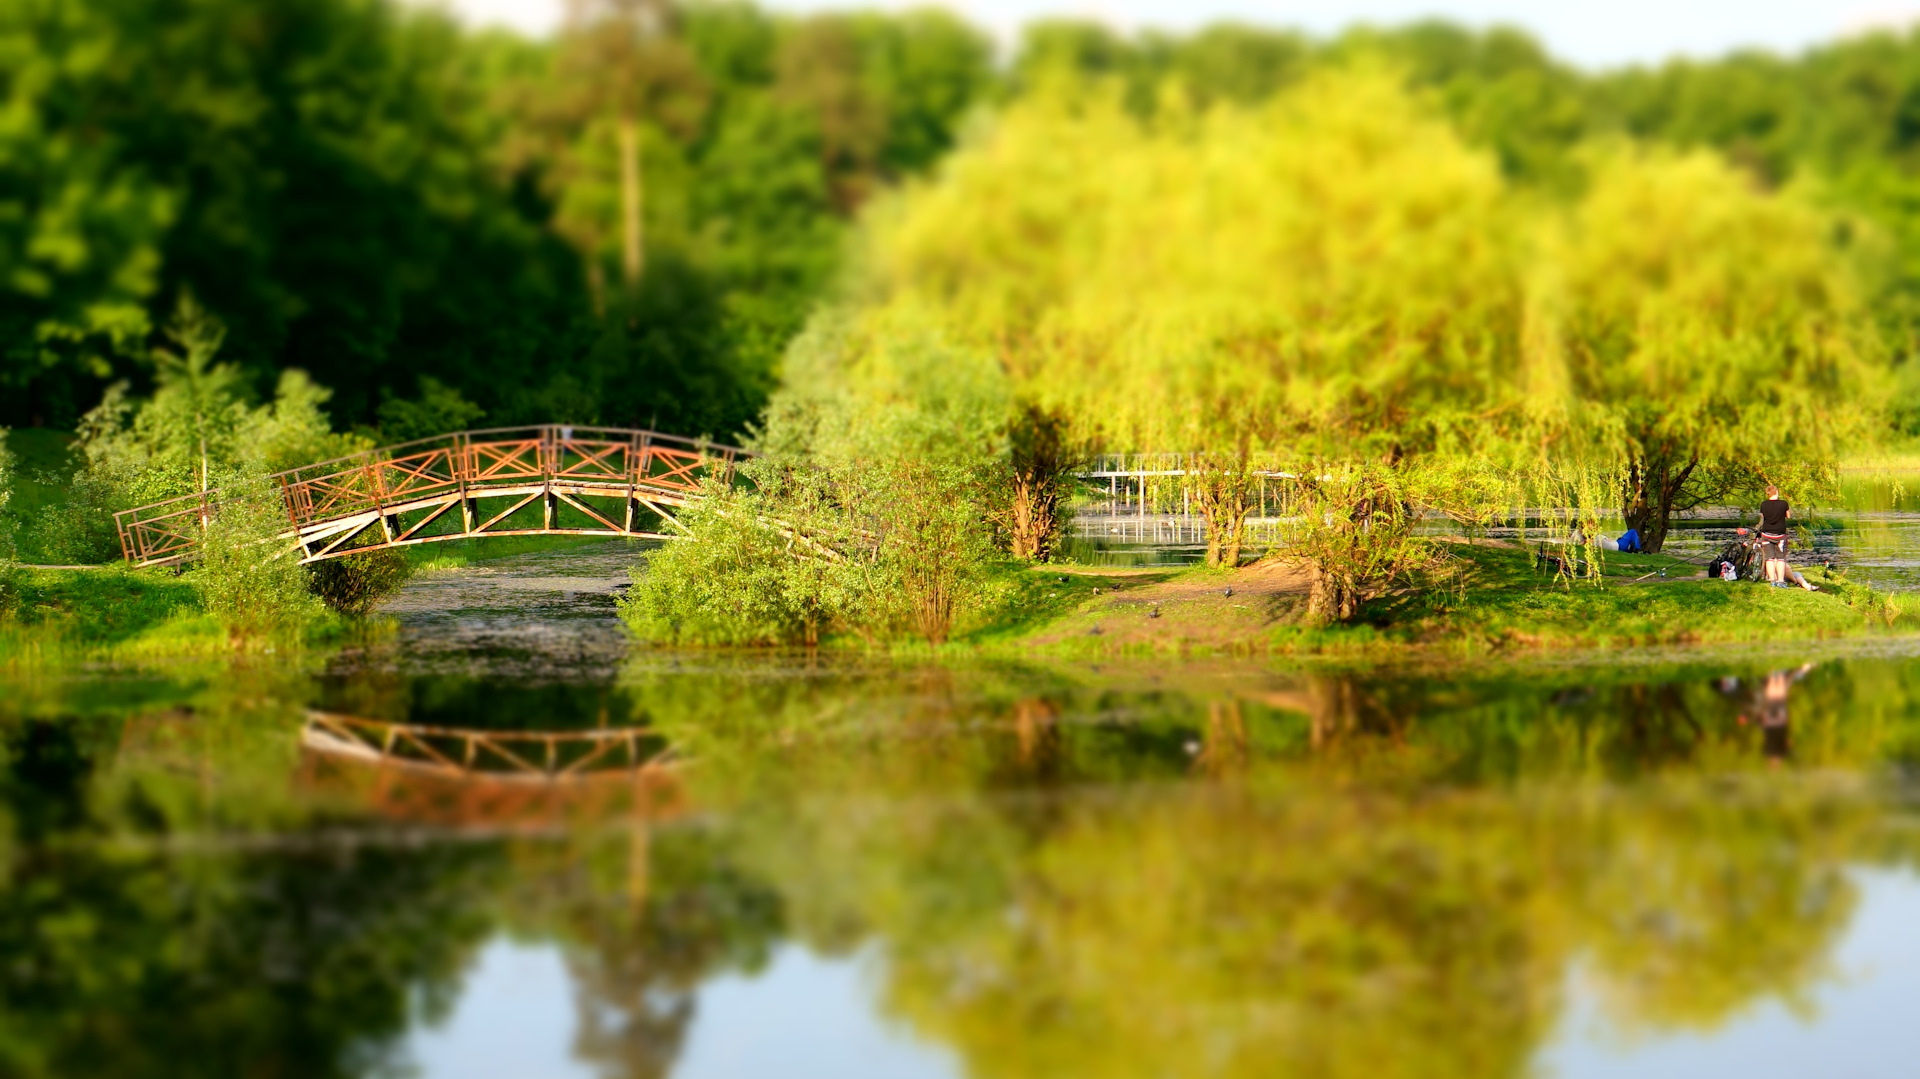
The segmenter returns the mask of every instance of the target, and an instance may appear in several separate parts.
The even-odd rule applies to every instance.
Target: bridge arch
[[[484,536],[541,534],[670,539],[681,528],[672,513],[696,500],[706,479],[729,480],[748,450],[646,430],[551,424],[531,427],[460,431],[304,466],[271,476],[287,512],[286,551],[304,564],[358,552]],[[197,556],[201,536],[224,495],[215,491],[188,495],[116,513],[115,520],[125,559],[136,566],[180,564]]]

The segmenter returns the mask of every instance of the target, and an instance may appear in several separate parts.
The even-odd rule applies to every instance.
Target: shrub
[[[254,405],[250,380],[236,365],[213,362],[226,333],[216,318],[186,298],[165,334],[170,344],[154,351],[156,386],[150,399],[135,399],[124,382],[109,386],[100,403],[83,417],[76,431],[80,467],[70,476],[42,476],[68,492],[63,502],[39,512],[28,541],[44,557],[54,561],[90,563],[113,561],[122,554],[113,514],[118,511],[202,490],[217,490],[250,473],[275,471],[348,454],[367,445],[365,439],[333,433],[323,407],[331,394],[300,370],[281,371],[272,402]]]
[[[15,555],[13,541],[14,518],[7,512],[11,499],[13,478],[13,455],[7,444],[7,429],[0,426],[0,563]]]
[[[343,614],[365,616],[400,587],[411,574],[411,564],[401,552],[390,548],[346,555],[321,561],[309,566],[310,590],[330,608]]]
[[[639,639],[663,643],[729,644],[816,643],[823,630],[842,622],[847,605],[846,570],[827,554],[813,552],[795,541],[767,517],[765,502],[757,496],[710,485],[705,500],[683,511],[679,520],[696,538],[667,544],[650,555],[646,566],[633,571],[633,584],[620,603],[621,616]]]
[[[0,556],[0,621],[4,621],[21,607],[22,593],[21,571],[17,563],[4,556]]]
[[[308,572],[289,552],[290,541],[280,539],[288,527],[284,509],[262,478],[254,477],[234,485],[206,528],[200,556],[191,576],[207,610],[221,620],[235,640],[298,628],[323,616],[324,607],[308,588]]]

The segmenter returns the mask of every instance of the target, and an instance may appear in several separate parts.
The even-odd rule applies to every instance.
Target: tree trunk
[[[1241,551],[1245,517],[1248,511],[1243,498],[1243,504],[1235,518],[1228,533],[1225,550],[1220,563],[1229,568],[1237,568]]]
[[[606,310],[606,285],[604,272],[599,256],[595,254],[586,260],[586,272],[592,309],[596,317],[604,317]],[[598,244],[588,246],[590,251],[594,250]]]
[[[1049,477],[1040,474],[1038,469],[1016,471],[1012,483],[1006,522],[1010,552],[1015,558],[1040,562],[1049,561],[1056,542],[1059,525],[1059,494],[1056,483]]]
[[[1325,623],[1347,623],[1359,614],[1360,598],[1356,586],[1348,576],[1316,563],[1310,565],[1311,587],[1308,609],[1309,619]]]
[[[1698,457],[1694,454],[1685,465],[1676,469],[1673,462],[1636,457],[1629,462],[1628,473],[1623,485],[1622,515],[1627,527],[1638,532],[1644,550],[1651,554],[1661,551],[1670,528],[1672,512],[1698,465]]]
[[[643,269],[642,185],[639,132],[636,121],[629,116],[622,116],[618,131],[621,178],[622,242],[622,272],[629,300],[637,293]]]
[[[1241,467],[1221,470],[1205,469],[1196,490],[1196,497],[1207,531],[1207,566],[1237,567],[1242,542],[1244,521],[1251,509],[1248,471],[1242,463]]]
[[[1060,416],[1029,405],[1009,432],[1011,473],[1009,501],[1003,521],[1008,533],[1010,553],[1017,558],[1041,562],[1049,562],[1058,540],[1063,479],[1071,470],[1073,456],[1065,434],[1065,422]]]

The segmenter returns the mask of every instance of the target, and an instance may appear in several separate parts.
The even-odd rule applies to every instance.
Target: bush
[[[309,566],[310,590],[330,608],[343,614],[365,616],[400,587],[411,574],[411,566],[405,555],[393,548],[345,555],[321,561]]]
[[[4,556],[0,556],[0,623],[9,618],[22,606],[22,572],[16,562]]]
[[[643,639],[731,643],[815,642],[825,632],[851,632],[869,641],[909,632],[937,646],[984,609],[984,583],[993,560],[996,510],[995,483],[1024,467],[1031,496],[1047,497],[1058,480],[1059,446],[1027,451],[1019,466],[1010,465],[1006,441],[1013,407],[991,355],[952,347],[906,326],[853,329],[828,312],[788,354],[788,385],[770,403],[754,445],[761,455],[741,465],[752,492],[710,486],[702,503],[680,516],[694,540],[658,551],[622,606],[627,622]],[[1038,556],[1056,526],[1039,518],[1055,509],[1029,502],[1025,554]]]
[[[323,617],[325,609],[309,590],[308,573],[290,552],[291,541],[280,539],[288,527],[285,510],[264,481],[256,477],[234,485],[205,530],[200,557],[190,577],[209,612],[219,618],[235,640],[294,629]]]
[[[0,568],[4,568],[4,563],[15,555],[13,540],[14,519],[7,511],[11,500],[13,477],[13,455],[7,443],[8,430],[0,426]],[[4,610],[4,596],[0,596],[0,610]]]
[[[816,643],[823,631],[844,623],[851,593],[848,567],[827,555],[794,549],[794,541],[768,520],[763,498],[710,484],[705,499],[684,511],[679,520],[696,538],[666,544],[649,556],[646,567],[633,570],[633,585],[620,602],[621,616],[638,638],[659,643],[736,644]]]

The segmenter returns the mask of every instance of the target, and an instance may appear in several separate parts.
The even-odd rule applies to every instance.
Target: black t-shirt
[[[1762,502],[1760,506],[1762,532],[1778,535],[1786,535],[1789,504],[1785,499],[1769,499]]]

